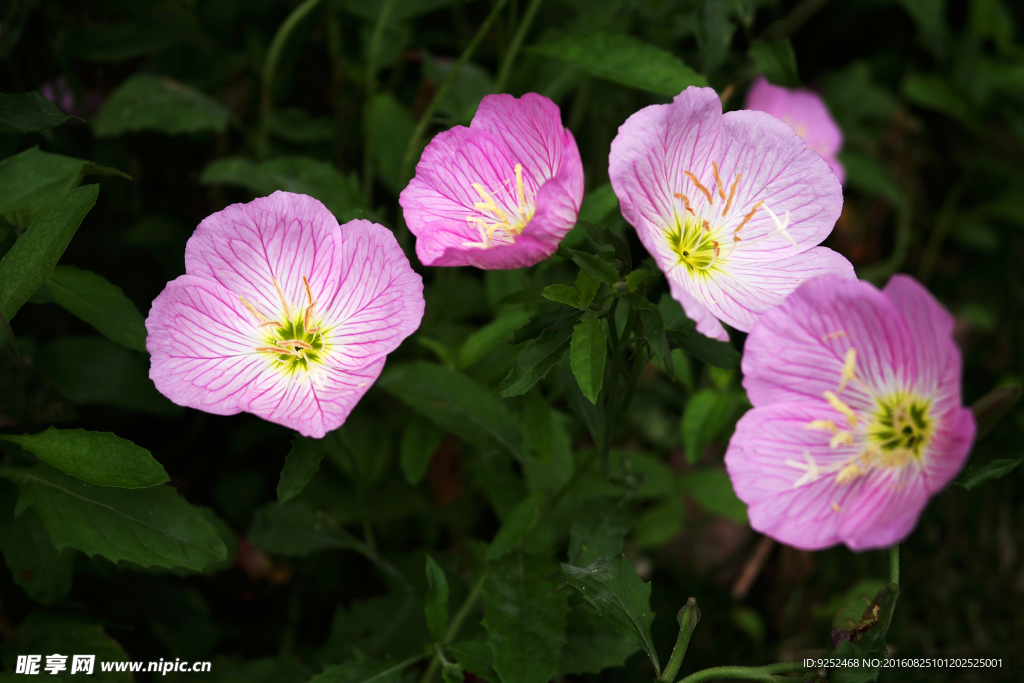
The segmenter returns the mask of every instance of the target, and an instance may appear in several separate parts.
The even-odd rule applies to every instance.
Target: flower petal
[[[451,222],[437,221],[427,225],[416,239],[416,255],[425,266],[470,266],[486,270],[501,269],[513,269],[529,267],[549,257],[558,246],[546,242],[542,242],[524,233],[518,236],[514,244],[496,245],[487,249],[465,246],[466,237],[464,233],[451,227]]]
[[[684,268],[677,267],[668,271],[666,277],[669,283],[672,298],[682,305],[687,316],[695,322],[697,331],[704,335],[720,341],[729,342],[729,336],[719,320],[709,308],[690,291],[694,284]]]
[[[976,422],[972,409],[958,406],[953,410],[937,417],[937,430],[922,458],[922,470],[928,492],[933,495],[947,486],[964,466],[971,449],[976,431]]]
[[[930,496],[917,466],[909,465],[903,468],[874,471],[864,477],[859,495],[843,513],[839,536],[847,546],[856,551],[889,547],[905,539],[913,530]]]
[[[770,84],[764,77],[759,77],[748,91],[745,109],[763,111],[785,122],[806,140],[808,146],[826,158],[833,156],[842,148],[843,141],[842,131],[833,119],[825,103],[819,95],[806,89],[789,89]]]

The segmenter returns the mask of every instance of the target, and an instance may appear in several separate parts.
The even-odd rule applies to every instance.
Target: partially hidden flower
[[[737,496],[747,504],[751,527],[788,545],[811,550],[842,543],[855,550],[887,547],[909,536],[929,498],[950,483],[967,457],[976,429],[973,413],[962,405],[960,389],[962,358],[953,338],[954,319],[915,279],[897,275],[880,291],[865,282],[825,275],[805,283],[780,306],[762,316],[747,338],[742,362],[743,382],[753,407],[739,421],[724,460]]]
[[[319,201],[304,195],[276,191],[271,196],[228,207],[204,219],[187,243],[185,258],[186,274],[169,283],[153,304],[147,320],[150,375],[158,389],[175,403],[220,415],[248,412],[317,439],[339,426],[382,371],[387,355],[419,326],[424,310],[423,284],[388,228],[360,219],[341,225]]]
[[[611,146],[609,175],[622,212],[669,281],[672,294],[704,335],[728,341],[722,322],[748,332],[759,315],[777,305],[804,280],[831,272],[853,279],[852,264],[832,250],[818,246],[831,231],[842,210],[841,186],[826,164],[789,126],[763,112],[737,111],[722,115],[721,102],[713,89],[689,87],[670,104],[649,106],[633,114],[621,127]]]
[[[436,136],[425,149],[416,168],[416,175],[399,196],[406,222],[416,239],[416,252],[423,264],[434,266],[472,266],[483,269],[511,269],[532,266],[553,254],[562,238],[575,225],[584,192],[582,163],[573,135],[562,126],[559,108],[550,99],[530,92],[519,99],[503,94],[484,97],[469,127],[457,126]]]
[[[845,169],[836,157],[843,145],[843,134],[819,94],[807,89],[793,89],[772,85],[762,76],[757,79],[748,91],[745,104],[746,109],[766,112],[790,125],[800,137],[804,139],[809,147],[819,153],[836,175],[841,184],[845,181]]]

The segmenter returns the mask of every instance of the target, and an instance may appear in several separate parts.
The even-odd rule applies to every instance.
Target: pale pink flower
[[[425,149],[416,168],[416,175],[399,196],[406,223],[417,238],[415,251],[423,264],[435,266],[472,266],[483,269],[511,269],[532,266],[553,254],[562,238],[575,225],[584,191],[582,163],[573,135],[561,125],[560,110],[550,99],[530,92],[519,99],[503,94],[484,97],[469,127],[457,126],[436,136]]]
[[[889,546],[909,536],[929,498],[948,485],[966,460],[975,432],[973,413],[962,405],[960,390],[962,359],[952,335],[954,320],[914,278],[897,275],[882,292],[865,282],[826,276],[808,281],[776,308],[763,315],[747,337],[742,363],[743,383],[753,407],[738,423],[724,459],[737,496],[747,504],[751,527],[784,543],[810,551],[843,542],[854,551]]]
[[[271,196],[228,207],[204,219],[186,245],[186,274],[171,282],[154,301],[146,322],[152,378],[158,389],[175,403],[221,415],[248,412],[317,439],[339,426],[382,371],[386,356],[419,326],[424,310],[422,283],[389,229],[361,219],[341,225],[319,201],[304,195],[276,191]]]
[[[611,146],[609,176],[624,216],[636,229],[639,237],[669,281],[672,294],[703,334],[722,340],[729,340],[720,320],[742,331],[749,331],[759,315],[777,305],[805,279],[830,272],[853,278],[852,265],[840,255],[819,245],[832,230],[842,208],[842,189],[834,174],[790,127],[763,112],[741,111],[722,114],[720,100],[711,88],[689,87],[670,104],[649,106],[633,114],[621,127]]]
[[[809,147],[820,154],[834,172],[841,183],[845,181],[845,169],[836,157],[843,145],[842,131],[832,117],[825,103],[819,95],[807,89],[791,89],[770,84],[762,75],[754,83],[748,91],[745,105],[746,109],[766,112],[790,125],[800,137],[804,139]]]

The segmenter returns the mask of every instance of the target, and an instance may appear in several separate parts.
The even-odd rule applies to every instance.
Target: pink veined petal
[[[741,331],[750,331],[759,316],[766,311],[778,305],[804,281],[822,275],[833,274],[845,279],[856,279],[852,265],[845,257],[825,247],[813,247],[807,251],[772,262],[748,262],[726,263],[722,271],[693,282],[703,301],[716,302],[710,308],[711,312],[724,322]]]
[[[574,143],[571,151],[564,144],[574,138],[562,125],[559,107],[548,98],[535,93],[526,93],[520,99],[507,94],[488,95],[482,99],[470,127],[487,131],[499,137],[509,148],[513,157],[526,168],[530,169],[539,182],[554,177],[563,165],[574,164],[580,168],[579,178],[582,183],[582,165]],[[582,194],[582,184],[579,189]]]
[[[334,275],[321,291],[314,291],[327,349],[325,361],[334,365],[357,368],[375,362],[396,349],[404,339],[418,328],[424,312],[423,279],[414,271],[392,232],[383,226],[364,220],[353,220],[341,226],[337,231],[331,271]]]
[[[302,277],[307,277],[311,284],[321,285],[329,278],[337,221],[321,202],[308,196],[279,191],[248,203],[231,205],[203,220],[187,243],[185,258],[187,273],[218,282],[238,296],[242,296],[268,319],[277,321],[285,318],[285,305],[273,284],[276,280],[292,313],[308,303]]]
[[[450,223],[439,221],[427,225],[416,241],[416,253],[421,262],[428,266],[470,266],[486,270],[526,268],[548,258],[558,246],[543,242],[524,234],[517,237],[515,244],[494,246],[488,249],[483,249],[464,246],[465,236],[452,228]]]
[[[845,463],[860,454],[855,446],[841,445],[834,449],[829,447],[829,433],[805,428],[812,420],[831,419],[838,423],[844,418],[823,400],[781,403],[752,409],[740,418],[725,457],[725,464],[737,496],[748,505],[748,514],[752,528],[786,544],[807,550],[817,550],[837,543],[844,515],[862,494],[865,476],[843,485],[836,482],[836,473]],[[816,477],[813,467],[821,471]]]
[[[898,469],[873,471],[862,477],[863,482],[860,494],[843,513],[839,536],[846,545],[855,551],[890,547],[906,538],[913,530],[930,496],[918,467],[912,464]]]
[[[185,274],[171,282],[154,301],[146,322],[148,332],[147,349],[151,356],[150,376],[159,391],[177,404],[221,415],[230,415],[246,410],[249,400],[279,384],[279,378],[272,373],[269,357],[254,350],[263,344],[249,313],[239,301],[235,294],[216,282]]]
[[[743,384],[753,405],[760,406],[782,401],[820,399],[825,391],[832,391],[855,410],[872,410],[874,403],[872,395],[885,395],[910,388],[917,372],[915,346],[906,322],[888,298],[868,283],[827,275],[809,280],[796,289],[781,305],[764,313],[754,325],[746,342],[742,362]],[[838,388],[847,354],[850,348],[855,349],[855,378],[840,392]]]
[[[723,184],[731,185],[740,173],[735,199],[727,217],[730,236],[741,237],[727,256],[730,261],[766,261],[798,253],[822,242],[832,230],[841,212],[843,199],[840,183],[819,154],[809,149],[804,141],[791,128],[772,116],[756,111],[733,111],[722,116],[723,133],[718,161]],[[778,231],[778,225],[767,209],[773,211],[780,222],[785,223],[785,213],[789,211],[788,236]],[[760,201],[764,203],[740,229],[742,221]]]
[[[963,467],[970,452],[976,430],[976,423],[973,412],[968,408],[958,406],[949,412],[937,415],[937,430],[923,456],[921,469],[928,492],[933,495],[945,488],[955,477]]]
[[[745,109],[766,112],[790,125],[797,133],[807,141],[808,146],[816,151],[824,157],[834,156],[842,147],[843,143],[842,131],[833,119],[826,105],[819,95],[806,89],[789,89],[770,84],[763,77],[759,77],[748,92]]]
[[[711,162],[718,154],[722,117],[720,100],[713,89],[690,87],[675,97],[671,104],[648,106],[631,115],[620,127],[617,135],[612,142],[609,160],[609,178],[620,203],[622,214],[634,227],[647,250],[656,256],[664,240],[662,230],[675,224],[676,216],[685,211],[683,202],[673,195],[680,192],[696,200],[699,192],[683,172],[689,171],[701,179],[706,187],[711,173]]]
[[[840,184],[845,184],[845,168],[837,157],[829,155],[823,155],[823,158],[829,166],[836,176]]]
[[[692,279],[684,272],[685,268],[677,267],[666,272],[666,278],[669,283],[672,298],[681,304],[688,318],[694,321],[698,332],[711,338],[726,342],[730,340],[728,333],[714,313],[691,292],[693,285]]]

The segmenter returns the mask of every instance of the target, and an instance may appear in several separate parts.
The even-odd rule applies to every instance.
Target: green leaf
[[[602,619],[590,604],[581,600],[572,606],[569,613],[566,635],[567,641],[562,651],[559,672],[560,676],[570,675],[597,674],[608,668],[624,666],[626,660],[640,649],[638,646],[625,642],[606,619]]]
[[[444,8],[453,4],[456,0],[393,0],[391,20],[395,22],[403,21]],[[369,22],[376,22],[385,4],[385,0],[341,0],[340,6],[352,14]]]
[[[594,606],[599,614],[609,620],[619,634],[628,644],[645,649],[653,664],[656,676],[660,673],[660,665],[651,632],[651,625],[655,616],[650,607],[651,585],[640,580],[632,566],[624,557],[616,558],[602,558],[585,568],[579,568],[562,563],[562,571],[568,583],[581,592],[584,598]]]
[[[451,85],[438,104],[437,113],[448,117],[455,123],[469,123],[475,114],[482,99],[486,96],[494,93],[494,83],[486,69],[472,62],[465,62],[456,75]],[[444,81],[455,64],[455,59],[436,59],[424,51],[423,56],[423,71],[426,78],[438,85]]]
[[[795,53],[789,38],[768,42],[755,42],[748,50],[747,55],[752,60],[757,71],[763,74],[770,83],[780,86],[791,88],[795,88],[801,85],[797,70]]]
[[[308,683],[399,683],[402,671],[421,658],[396,662],[389,661],[381,662],[368,660],[346,662],[340,665],[329,665],[325,667],[323,672],[310,679]]]
[[[557,41],[532,47],[532,51],[559,59],[592,75],[618,83],[669,97],[675,96],[691,85],[704,87],[708,85],[704,77],[696,72],[671,53],[636,38],[627,35],[597,32],[587,35],[566,37]]]
[[[73,572],[74,551],[70,549],[56,551],[45,528],[33,511],[27,510],[16,518],[0,526],[0,550],[14,582],[22,588],[31,600],[45,604],[52,604],[62,601],[70,591]]]
[[[329,117],[311,117],[307,111],[297,107],[289,107],[284,109],[272,109],[268,114],[269,129],[273,135],[288,141],[300,144],[313,144],[329,142],[335,138],[337,130],[337,124]]]
[[[563,284],[553,284],[544,288],[541,295],[546,299],[556,302],[565,304],[576,308],[585,309],[586,307],[580,305],[578,292],[575,287]]]
[[[254,546],[273,554],[289,556],[302,556],[325,549],[350,549],[358,542],[332,517],[322,512],[316,512],[304,504],[293,500],[285,504],[272,503],[256,510],[247,538]]]
[[[988,435],[995,427],[1011,410],[1021,395],[1021,384],[1010,384],[995,388],[976,400],[971,406],[977,425],[975,437],[976,442]]]
[[[215,161],[205,168],[198,180],[205,185],[226,184],[245,187],[258,196],[268,195],[279,190],[308,195],[320,200],[341,223],[365,215],[356,174],[343,175],[330,163],[302,156],[284,156],[258,163],[243,157],[228,157]]]
[[[884,635],[874,628],[864,634],[859,640],[840,642],[833,653],[836,658],[852,659],[854,663],[862,662],[866,659],[885,658],[887,653]],[[872,683],[877,680],[879,673],[879,667],[864,667],[853,664],[845,665],[828,670],[828,683]]]
[[[858,190],[870,195],[881,196],[898,205],[903,201],[901,189],[889,171],[876,159],[860,154],[852,152],[844,152],[839,154],[839,159],[846,170],[848,182]]]
[[[705,469],[687,472],[679,475],[679,484],[681,489],[689,494],[705,509],[713,514],[730,519],[741,524],[748,524],[745,504],[737,498],[727,473],[720,470]]]
[[[582,222],[586,222],[600,225],[610,217],[619,207],[618,198],[610,183],[606,183],[585,194],[580,210],[578,220]]]
[[[593,403],[584,395],[572,371],[570,358],[563,358],[560,367],[560,375],[562,384],[568,404],[584,423],[595,442],[599,443],[603,437],[604,421],[604,407],[603,402]]]
[[[16,483],[20,491],[15,515],[30,507],[40,517],[56,549],[71,547],[90,555],[100,555],[112,561],[127,560],[143,566],[182,567],[199,571],[209,565],[226,559],[226,547],[211,524],[169,486],[156,486],[144,489],[124,489],[95,485],[72,478],[41,462],[31,468],[0,466],[0,475]]]
[[[559,583],[547,577],[554,566],[547,561],[518,553],[512,553],[490,567],[484,590],[485,612],[483,623],[487,631],[487,642],[493,655],[493,667],[502,681],[514,681],[518,683],[546,683],[557,675],[561,650],[565,643],[566,616],[568,609],[566,591],[558,591]]]
[[[1004,477],[1015,469],[1024,459],[998,459],[989,462],[982,466],[968,468],[954,483],[966,489],[971,490],[987,482]]]
[[[523,424],[526,436],[529,442],[529,448],[524,447],[524,451],[544,463],[550,463],[553,454],[554,436],[552,413],[551,407],[545,399],[539,389],[524,394],[523,405]]]
[[[435,642],[441,642],[448,627],[448,604],[449,590],[447,580],[443,570],[430,555],[426,556],[426,572],[428,587],[424,605],[424,609],[428,627],[433,637]]]
[[[113,168],[97,165],[85,160],[40,151],[36,146],[0,161],[0,214],[28,210],[34,211],[51,207],[76,187],[85,175],[115,175],[127,178],[131,177]]]
[[[561,328],[545,330],[540,336],[528,342],[518,353],[514,365],[502,382],[498,392],[499,396],[506,398],[524,394],[547,375],[551,368],[557,365],[569,346],[574,333],[570,324],[565,324]]]
[[[644,329],[645,336],[651,349],[651,355],[659,359],[668,376],[673,377],[675,373],[672,355],[672,350],[669,346],[666,334],[664,322],[658,309],[654,308],[640,310],[640,316]]]
[[[739,366],[740,354],[730,343],[712,339],[696,331],[696,324],[686,317],[680,304],[671,298],[668,294],[663,294],[659,302],[658,307],[666,327],[666,338],[671,348],[680,349],[690,355],[712,366],[723,368],[734,368]]]
[[[632,533],[632,541],[638,548],[656,548],[662,546],[676,536],[682,527],[685,519],[685,510],[679,495],[670,495],[662,500],[652,507],[646,509],[639,515]]]
[[[364,119],[366,127],[366,141],[370,146],[378,174],[382,182],[396,196],[404,187],[409,179],[399,177],[407,143],[412,135],[415,123],[410,112],[389,94],[378,94],[368,106]]]
[[[94,121],[93,128],[97,137],[110,137],[132,132],[149,130],[171,135],[209,131],[218,132],[226,129],[231,112],[219,102],[193,88],[166,76],[141,73],[131,77],[115,89]]]
[[[15,443],[34,454],[41,460],[69,475],[98,486],[108,486],[132,489],[156,486],[170,480],[162,465],[153,458],[149,451],[111,433],[86,431],[81,429],[59,430],[51,426],[46,431],[33,435],[0,435],[0,439]]]
[[[382,375],[377,384],[413,409],[429,418],[441,427],[454,433],[473,445],[484,448],[496,445],[515,457],[520,456],[521,436],[518,425],[503,403],[487,389],[465,375],[436,364],[417,362],[388,368]]]
[[[62,199],[51,204],[39,214],[0,262],[0,312],[9,322],[21,307],[44,282],[63,253],[78,227],[95,202],[98,194],[98,185],[91,185],[72,190]]]
[[[513,334],[512,343],[517,344],[537,337],[547,330],[563,330],[567,326],[571,327],[576,320],[581,316],[582,312],[575,310],[567,310],[563,308],[551,311],[545,311],[531,317],[527,323]]]
[[[572,260],[583,270],[596,280],[605,282],[611,284],[618,282],[621,278],[617,269],[609,262],[596,255],[576,250],[569,250],[572,256]]]
[[[587,316],[578,322],[572,332],[570,360],[573,373],[584,396],[592,403],[596,403],[604,381],[604,372],[607,356],[607,342],[602,320],[594,316]]]
[[[292,446],[286,457],[277,488],[278,503],[284,503],[300,493],[319,468],[326,451],[324,439],[317,439],[296,435],[292,441]]]
[[[490,323],[478,329],[468,336],[459,349],[456,355],[458,369],[468,368],[502,343],[510,341],[513,332],[528,322],[529,316],[525,311],[505,311]]]
[[[67,683],[74,683],[83,679],[96,683],[132,683],[133,677],[129,672],[103,672],[99,662],[128,662],[128,656],[119,644],[106,634],[102,626],[84,621],[73,616],[52,612],[37,611],[32,613],[18,625],[16,638],[3,645],[3,664],[13,671],[18,655],[30,654],[44,654],[40,668],[40,674],[44,674],[46,680]],[[92,676],[85,676],[81,673],[71,674],[72,654],[91,654],[97,656]],[[46,662],[45,655],[54,653],[68,654],[67,669],[56,675],[49,675],[42,669]],[[24,676],[16,676],[15,680],[24,680]]]
[[[60,111],[58,107],[37,92],[28,92],[16,94],[0,94],[0,134],[18,134],[36,132],[57,127],[71,118]]]
[[[144,319],[136,307],[124,294],[121,289],[97,274],[71,266],[56,266],[46,280],[46,284],[58,304],[93,327],[113,341],[133,350],[146,352],[147,332]]]
[[[912,103],[944,114],[956,120],[970,129],[977,130],[981,127],[978,117],[974,114],[965,94],[957,90],[942,76],[936,73],[928,74],[908,74],[904,79],[901,86],[902,94]]]
[[[545,494],[541,492],[532,494],[521,501],[511,512],[496,534],[489,547],[485,556],[488,561],[497,560],[503,556],[518,541],[525,535],[539,515],[547,498]]]
[[[448,432],[420,414],[414,414],[404,430],[400,446],[400,463],[403,474],[407,482],[415,487],[424,477],[434,454],[440,446]]]
[[[681,435],[683,440],[687,462],[694,464],[700,460],[706,445],[715,439],[728,422],[735,402],[733,396],[707,387],[692,395],[687,402],[680,425]]]
[[[463,641],[449,645],[445,648],[451,659],[455,660],[464,670],[490,683],[500,683],[498,676],[492,667],[493,656],[485,641],[480,640]]]
[[[617,500],[607,496],[601,496],[587,500],[579,513],[573,516],[570,528],[570,537],[568,555],[569,564],[578,567],[585,567],[602,557],[616,557],[621,554],[624,537],[629,530],[631,522],[625,498]]]

